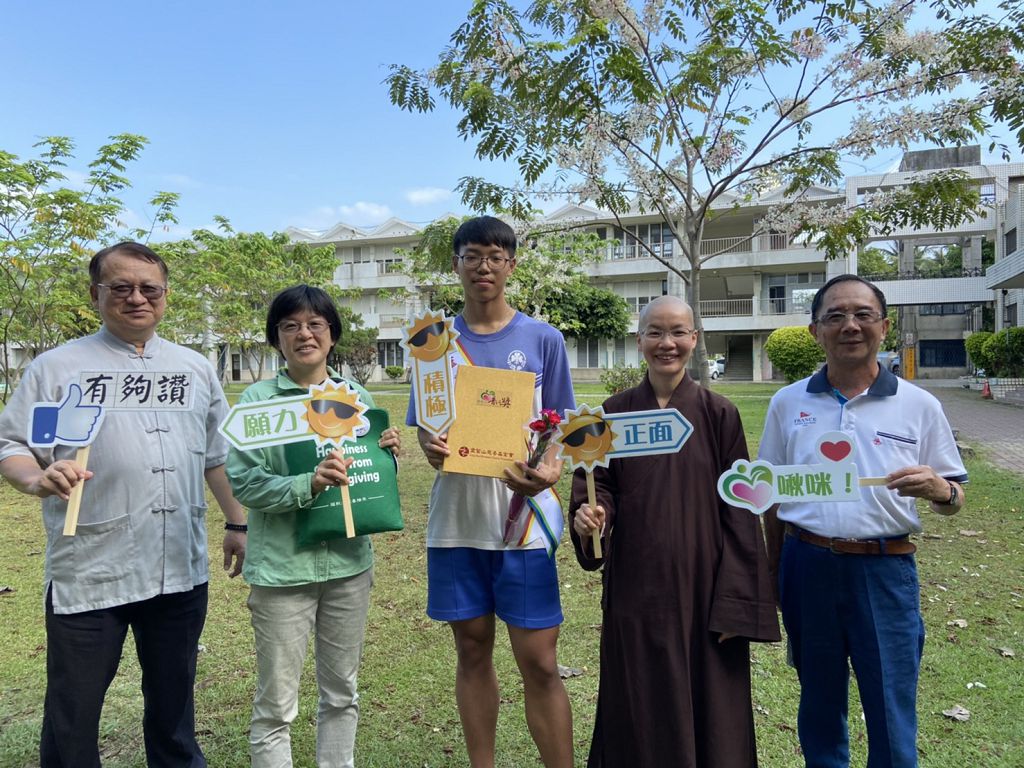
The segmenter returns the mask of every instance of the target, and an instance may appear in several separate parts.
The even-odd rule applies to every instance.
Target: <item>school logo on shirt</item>
[[[817,419],[810,412],[800,411],[798,418],[794,419],[794,426],[807,426],[816,424]]]
[[[518,371],[524,369],[527,359],[525,353],[520,350],[514,350],[507,356],[507,364],[510,369]]]

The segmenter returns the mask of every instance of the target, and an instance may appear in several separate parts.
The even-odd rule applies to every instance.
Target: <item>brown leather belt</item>
[[[882,539],[867,539],[863,540],[855,539],[831,538],[817,535],[788,523],[786,523],[786,532],[802,541],[831,551],[838,554],[887,555],[898,555],[913,554],[916,550],[916,545],[910,541],[908,536]]]

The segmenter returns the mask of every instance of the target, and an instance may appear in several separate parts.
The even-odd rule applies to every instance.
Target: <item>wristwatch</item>
[[[950,495],[949,500],[944,503],[945,506],[956,506],[959,498],[959,490],[956,484],[947,480],[950,487]]]

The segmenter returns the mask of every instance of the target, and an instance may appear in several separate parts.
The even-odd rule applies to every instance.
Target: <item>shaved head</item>
[[[693,314],[692,309],[686,301],[676,296],[667,295],[658,297],[649,302],[641,311],[638,322],[638,333],[642,333],[650,322],[651,315],[657,310],[669,310],[674,313],[683,313],[688,324],[692,327],[693,323]]]

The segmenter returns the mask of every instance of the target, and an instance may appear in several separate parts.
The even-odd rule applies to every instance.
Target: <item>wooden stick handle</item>
[[[883,477],[861,477],[858,481],[859,486],[884,486],[888,484],[888,481],[886,477],[882,476]]]
[[[593,508],[597,507],[596,492],[593,475],[592,471],[586,471],[586,476],[588,499],[588,504]],[[603,558],[603,552],[601,544],[601,530],[595,530],[592,534],[592,543],[595,560]]]
[[[347,539],[356,537],[350,493],[348,485],[341,485],[340,490],[343,506],[344,521]]]
[[[78,520],[85,479],[80,479],[72,489],[69,496],[63,532],[67,537],[76,535]],[[87,469],[87,465],[91,446],[87,445],[77,449],[75,460],[83,470]]]

